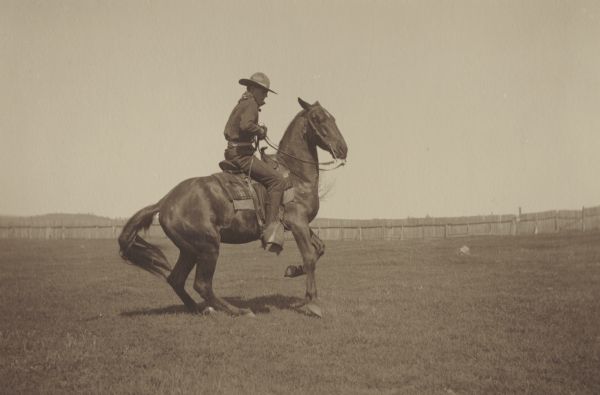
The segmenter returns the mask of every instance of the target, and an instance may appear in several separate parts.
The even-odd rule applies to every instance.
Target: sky
[[[350,150],[345,167],[324,174],[321,181],[329,192],[321,205],[320,218],[393,218],[517,213],[576,208],[600,205],[600,40],[600,1],[379,1],[375,0],[139,1],[0,1],[0,215],[34,215],[48,213],[90,213],[112,217],[128,217],[142,207],[156,202],[181,180],[216,173],[225,147],[222,128],[244,88],[237,81],[259,70],[267,74],[277,95],[270,94],[260,116],[276,142],[300,108],[296,98],[319,102],[334,116]],[[331,160],[329,153],[320,150],[320,160]]]

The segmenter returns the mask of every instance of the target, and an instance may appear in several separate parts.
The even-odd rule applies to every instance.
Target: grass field
[[[317,281],[324,315],[322,319],[307,316],[289,307],[304,294],[304,278],[283,279],[285,266],[299,263],[299,255],[292,241],[280,257],[266,255],[256,244],[223,247],[215,281],[215,292],[237,305],[253,309],[257,317],[232,318],[221,313],[205,316],[187,314],[166,282],[120,261],[115,240],[72,240],[56,241],[0,240],[0,393],[131,393],[382,394],[487,394],[491,393],[580,394],[600,393],[600,233],[519,237],[494,237],[406,242],[328,242],[326,253],[318,264]],[[158,240],[173,263],[177,251],[165,240]],[[464,243],[471,248],[471,256],[461,256],[456,252]]]

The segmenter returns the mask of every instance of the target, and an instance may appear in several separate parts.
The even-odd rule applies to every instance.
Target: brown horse
[[[235,211],[232,202],[220,183],[212,176],[187,179],[179,184],[157,203],[141,209],[128,220],[119,237],[120,253],[123,258],[145,270],[164,277],[191,312],[198,312],[198,306],[184,288],[185,280],[196,265],[196,273],[193,287],[212,308],[235,315],[253,314],[250,310],[237,308],[213,294],[212,281],[219,253],[220,243],[240,244],[258,240],[260,236],[260,228],[254,211]],[[302,108],[289,125],[279,145],[277,159],[289,169],[291,181],[295,191],[294,200],[284,206],[284,224],[293,234],[303,259],[302,269],[306,276],[306,290],[304,303],[310,311],[320,316],[315,278],[316,262],[324,251],[324,243],[310,230],[309,223],[316,217],[319,207],[319,165],[316,146],[329,152],[335,158],[346,160],[347,146],[336,124],[334,117],[317,102],[311,105],[298,98]],[[160,224],[165,233],[180,250],[179,257],[173,269],[160,249],[141,238],[137,233],[143,228],[147,229],[158,212]]]

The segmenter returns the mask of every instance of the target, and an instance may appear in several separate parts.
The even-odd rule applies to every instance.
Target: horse
[[[248,210],[236,211],[227,193],[215,177],[206,176],[187,179],[181,182],[156,203],[138,210],[126,223],[118,239],[121,257],[132,264],[155,275],[162,276],[173,289],[190,312],[201,313],[200,308],[184,288],[185,282],[192,269],[196,267],[193,287],[205,301],[208,308],[235,316],[242,315],[254,315],[251,310],[236,307],[215,295],[212,285],[221,243],[240,244],[260,240],[260,224],[255,212]],[[304,298],[295,308],[305,307],[316,315],[322,315],[318,302],[315,272],[317,260],[324,254],[324,244],[309,226],[319,211],[319,164],[317,147],[330,153],[332,157],[345,163],[348,149],[334,117],[317,101],[311,105],[298,97],[301,109],[292,120],[277,147],[269,142],[277,151],[275,158],[289,170],[289,179],[294,189],[294,199],[283,206],[282,223],[293,235],[302,257],[302,271],[306,276],[306,290]],[[175,265],[172,269],[161,249],[140,237],[139,232],[150,227],[156,214],[163,231],[179,250],[179,256]]]

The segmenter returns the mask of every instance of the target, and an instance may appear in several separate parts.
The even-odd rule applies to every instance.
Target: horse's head
[[[313,139],[320,148],[327,151],[335,158],[345,160],[347,156],[348,149],[344,139],[336,124],[335,118],[324,108],[320,105],[318,101],[311,105],[298,97],[298,102],[306,112],[306,117],[309,127],[309,138]]]

